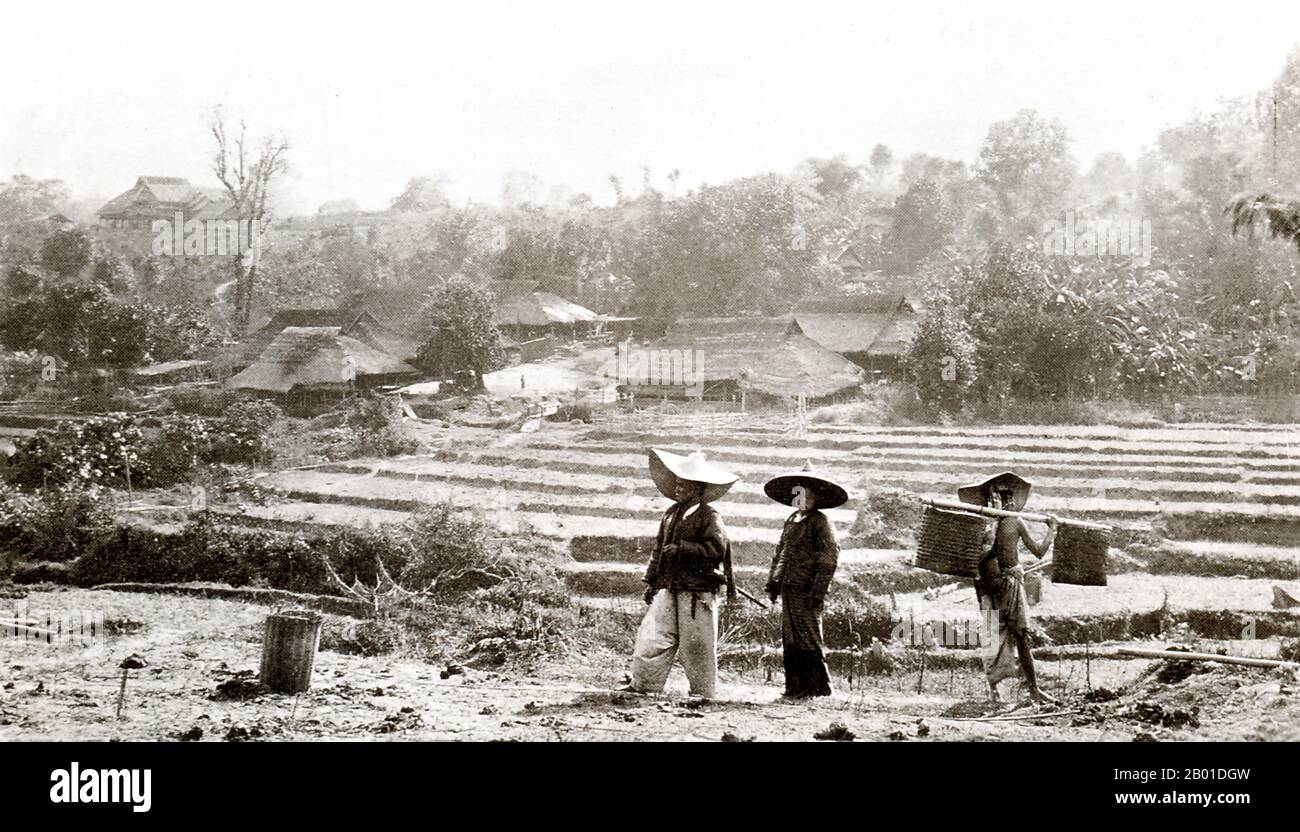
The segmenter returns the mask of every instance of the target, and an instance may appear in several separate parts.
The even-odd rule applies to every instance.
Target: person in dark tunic
[[[833,526],[822,510],[841,506],[849,499],[846,490],[837,484],[815,475],[809,462],[801,472],[776,477],[766,483],[765,494],[796,509],[786,520],[770,569],[766,590],[774,603],[779,599],[782,606],[782,635],[786,698],[795,699],[831,695],[831,689],[823,652],[822,614],[826,597],[838,563],[839,547]]]
[[[1020,517],[1002,517],[992,524],[985,542],[986,549],[979,562],[975,587],[982,614],[985,620],[984,667],[992,701],[999,702],[998,685],[1004,679],[1022,675],[1031,699],[1036,702],[1052,702],[1051,698],[1041,692],[1036,681],[1036,670],[1029,639],[1028,603],[1024,585],[1024,571],[1019,559],[1019,547],[1022,542],[1039,559],[1044,556],[1054,541],[1058,520],[1049,516],[1047,534],[1041,542],[1035,541]],[[957,491],[961,500],[1007,511],[1022,511],[1032,484],[1012,472],[1004,472],[981,483],[965,486]]]
[[[734,603],[736,597],[730,545],[724,523],[711,503],[723,496],[737,479],[735,475],[708,462],[699,451],[685,457],[658,449],[649,449],[650,475],[661,492],[674,501],[661,518],[658,535],[644,577],[646,587],[644,598],[649,607],[638,630],[633,650],[630,684],[623,690],[640,693],[662,693],[675,660],[680,661],[686,674],[691,695],[707,699],[715,697],[717,672],[716,650],[720,589],[727,587],[726,603]]]

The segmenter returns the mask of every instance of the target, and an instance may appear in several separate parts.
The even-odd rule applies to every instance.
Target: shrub
[[[242,463],[249,464],[265,460],[273,454],[274,441],[278,431],[284,424],[285,416],[282,410],[273,403],[255,400],[242,400],[229,406],[222,417],[211,425],[211,447],[207,461],[237,464]]]
[[[0,395],[6,398],[28,398],[33,391],[49,385],[43,382],[42,374],[54,365],[45,363],[52,360],[35,351],[25,351],[11,352],[0,348]]]
[[[144,454],[152,485],[167,486],[189,480],[197,462],[210,456],[212,443],[208,422],[200,418],[186,415],[170,417],[164,424]]]
[[[399,405],[395,399],[381,396],[361,396],[348,399],[342,406],[344,423],[361,432],[377,432],[393,426],[400,421]]]
[[[186,548],[192,550],[196,568],[210,569],[214,577],[183,578],[174,580],[221,580],[234,586],[252,586],[310,593],[333,594],[318,554],[322,547],[315,540],[263,530],[251,531],[224,526],[205,517],[200,522],[192,524],[187,528]]]
[[[71,581],[82,586],[116,582],[168,583],[202,581],[321,594],[342,594],[329,580],[320,556],[328,555],[335,569],[345,582],[359,581],[374,586],[377,576],[376,557],[382,557],[387,569],[397,575],[405,566],[408,555],[404,537],[387,529],[369,530],[345,529],[303,537],[267,530],[249,530],[225,525],[202,513],[176,533],[131,526],[102,529],[72,566]]]
[[[92,550],[73,562],[70,576],[73,583],[84,586],[92,586],[104,583],[127,582],[163,583],[193,581],[214,581],[238,585],[242,583],[227,564],[214,562],[201,547],[192,546],[186,532],[169,534],[155,530],[131,526],[120,526],[99,540]]]
[[[87,414],[132,413],[147,409],[149,405],[143,402],[140,395],[123,387],[114,374],[103,370],[81,370],[58,375],[59,379],[64,382],[61,386],[61,398],[69,403],[74,412]]]
[[[259,586],[306,592],[322,593],[327,591],[323,570],[311,546],[302,539],[267,531],[252,532],[223,526],[202,515],[177,534],[131,526],[122,526],[103,536],[93,548],[73,564],[71,577],[74,583],[88,585],[115,582],[167,583],[197,581],[224,583],[234,586]]]
[[[328,556],[332,567],[344,582],[350,584],[355,581],[374,587],[379,576],[376,562],[381,560],[391,576],[401,576],[410,559],[408,541],[402,532],[387,526],[371,529],[358,529],[342,528],[321,534],[310,539],[310,544],[315,551]],[[330,587],[329,592],[337,592],[336,588]],[[322,581],[326,577],[322,569]]]
[[[19,484],[36,487],[71,485],[79,487],[98,485],[122,486],[126,485],[128,469],[134,483],[145,484],[148,480],[148,468],[144,458],[147,446],[146,439],[132,417],[121,414],[78,422],[60,422],[55,428],[42,430],[35,435],[19,441],[11,464],[14,470],[13,479]]]
[[[520,609],[508,611],[504,616],[489,616],[476,620],[466,639],[468,660],[477,666],[499,667],[514,664],[530,668],[545,659],[566,653],[582,634],[578,628],[574,610],[538,607],[534,605],[525,605]]]
[[[75,412],[85,414],[130,413],[134,413],[149,409],[149,405],[133,392],[121,389],[112,389],[93,392],[75,399],[72,403],[72,408]]]
[[[391,456],[413,453],[419,450],[419,443],[401,432],[402,415],[398,399],[385,396],[366,396],[349,399],[342,407],[342,422],[347,429],[343,439],[333,450],[332,458],[353,458],[363,456]]]
[[[590,424],[593,420],[593,406],[585,400],[571,404],[561,404],[555,415],[547,419],[564,422],[575,421]]]
[[[480,512],[453,507],[449,502],[419,508],[402,526],[401,531],[405,538],[409,559],[399,579],[410,588],[431,586],[436,593],[440,586],[464,578],[472,573],[495,574],[500,565],[498,556],[487,539],[497,533]]]
[[[38,561],[34,562],[21,561],[14,564],[11,577],[13,583],[20,585],[43,584],[65,584],[69,582],[70,565],[65,562]]]
[[[274,493],[264,486],[260,479],[250,474],[247,469],[221,464],[214,464],[207,469],[206,473],[211,483],[221,494],[238,496],[240,502],[247,504],[265,505]]]
[[[337,622],[328,619],[321,633],[320,649],[350,655],[376,656],[394,653],[405,644],[403,625],[391,616],[382,616],[377,618],[360,621],[348,618]]]
[[[978,376],[975,357],[977,345],[966,321],[945,306],[936,306],[930,310],[920,323],[906,359],[908,370],[916,386],[917,395],[927,407],[950,414],[955,414],[970,402]]]
[[[28,493],[21,492],[0,484],[0,551],[10,559],[62,562],[74,560],[92,549],[113,528],[114,518],[110,505],[97,489],[67,486]]]
[[[1109,423],[1109,415],[1112,411],[1110,404],[1101,404],[1075,399],[1045,399],[1037,401],[1009,400],[991,402],[986,406],[976,409],[980,419],[994,423],[1007,423],[1025,425],[1093,425]]]

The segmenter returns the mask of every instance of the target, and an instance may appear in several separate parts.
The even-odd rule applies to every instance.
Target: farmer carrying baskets
[[[998,682],[1022,673],[1031,698],[1037,702],[1051,701],[1038,687],[1033,657],[1028,638],[1028,605],[1024,585],[1024,570],[1019,561],[1019,546],[1022,542],[1036,556],[1043,558],[1055,539],[1058,521],[1053,515],[1047,518],[1048,532],[1041,542],[1034,541],[1020,517],[1004,516],[998,519],[985,540],[986,549],[980,557],[975,585],[984,624],[984,667],[993,701],[999,701]],[[977,483],[958,488],[958,497],[963,502],[1005,511],[1021,511],[1030,493],[1031,483],[1012,472],[1004,472]]]
[[[782,638],[785,687],[784,697],[792,699],[831,695],[829,677],[823,654],[822,613],[826,596],[838,563],[839,547],[832,524],[821,510],[841,506],[849,499],[846,490],[836,483],[815,475],[809,461],[801,471],[774,477],[765,484],[765,493],[774,500],[794,507],[795,511],[787,518],[771,565],[766,590],[773,603],[779,598],[782,605]]]
[[[717,660],[716,656],[718,592],[725,584],[728,602],[735,600],[730,544],[722,520],[710,503],[724,495],[738,477],[706,460],[700,451],[686,457],[655,449],[649,449],[650,474],[660,492],[675,502],[664,513],[644,579],[647,585],[645,600],[650,606],[637,632],[632,661],[630,692],[653,693],[662,692],[675,657],[681,659],[693,696],[712,698],[716,690]]]

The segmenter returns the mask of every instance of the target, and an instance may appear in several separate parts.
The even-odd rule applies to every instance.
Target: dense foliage
[[[1287,243],[1235,235],[1223,208],[1240,193],[1300,193],[1300,51],[1260,95],[1228,102],[1161,131],[1135,160],[1109,151],[1082,165],[1070,153],[1071,137],[1062,123],[1027,109],[992,122],[974,158],[962,161],[868,145],[830,158],[808,157],[785,172],[749,176],[678,192],[679,173],[645,170],[639,187],[611,176],[607,195],[576,194],[519,170],[505,174],[500,207],[457,204],[447,196],[445,175],[414,177],[392,201],[393,210],[355,225],[282,223],[258,275],[256,304],[270,311],[287,307],[374,304],[391,317],[419,317],[426,343],[420,362],[432,373],[488,372],[501,358],[486,289],[493,280],[525,282],[602,312],[636,318],[647,337],[681,317],[787,314],[808,295],[842,289],[837,259],[850,246],[869,271],[909,275],[931,294],[934,324],[925,329],[913,365],[954,335],[952,319],[962,317],[975,345],[970,357],[983,399],[1155,395],[1177,390],[1243,391],[1288,389],[1295,382],[1298,258]],[[140,258],[102,236],[45,221],[69,199],[63,183],[17,176],[0,185],[5,244],[0,250],[0,347],[58,357],[70,367],[112,367],[195,355],[229,329],[229,268],[202,258]],[[1076,230],[1110,219],[1131,220],[1142,227],[1134,250],[1110,250],[1105,239],[1075,239]],[[1047,237],[1069,228],[1064,251]],[[352,213],[344,200],[329,212]]]
[[[499,368],[503,361],[501,335],[493,319],[495,301],[490,291],[461,276],[454,276],[432,287],[421,308],[421,326],[427,337],[416,359],[422,368],[438,376],[447,377],[463,371],[473,372],[478,386],[482,385],[482,375]]]
[[[284,414],[273,404],[255,401],[243,401],[232,404],[220,418],[206,418],[184,414],[169,415],[155,428],[142,428],[137,417],[121,414],[64,422],[18,441],[11,463],[12,480],[23,487],[127,487],[166,486],[188,481],[197,464],[266,463],[273,452],[273,444],[284,423]]]

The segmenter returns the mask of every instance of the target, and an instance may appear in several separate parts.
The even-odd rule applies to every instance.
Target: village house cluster
[[[847,393],[867,382],[897,378],[924,307],[915,279],[871,270],[868,248],[879,246],[892,217],[882,209],[870,217],[859,244],[845,247],[834,261],[843,282],[837,289],[804,299],[792,313],[779,317],[687,318],[672,324],[662,336],[644,336],[635,317],[601,314],[526,280],[492,281],[496,317],[509,363],[528,363],[548,358],[565,342],[594,339],[620,345],[621,355],[645,363],[645,356],[686,356],[687,375],[662,375],[648,364],[636,373],[614,372],[625,392],[672,400],[715,400],[743,402],[754,396],[815,401]],[[420,379],[415,362],[420,345],[418,314],[423,298],[409,289],[378,288],[358,307],[323,309],[282,309],[253,320],[249,336],[210,360],[231,388],[274,398],[297,409],[324,406],[355,390],[397,389]],[[106,203],[96,214],[103,232],[138,238],[153,254],[164,256],[244,256],[248,239],[233,201],[223,189],[197,186],[182,177],[140,176],[133,187]],[[389,213],[353,211],[287,220],[326,234],[381,234]],[[191,371],[205,362],[185,362],[185,366],[140,368],[152,377]]]

